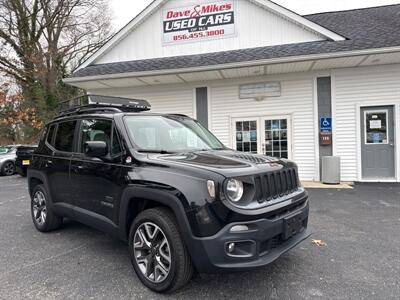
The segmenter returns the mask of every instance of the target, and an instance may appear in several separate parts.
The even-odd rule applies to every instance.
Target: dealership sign
[[[203,40],[227,37],[236,35],[234,0],[230,1],[221,1],[209,2],[201,4],[195,4],[190,6],[171,9],[168,9],[163,12],[163,44],[170,45],[186,42],[194,42]]]

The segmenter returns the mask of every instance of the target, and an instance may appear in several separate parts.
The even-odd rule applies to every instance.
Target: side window
[[[73,150],[73,145],[74,135],[75,131],[76,121],[71,121],[67,122],[59,123],[58,126],[56,137],[55,141],[54,146],[57,150],[67,152],[72,152]]]
[[[116,132],[115,126],[113,130],[112,143],[112,154],[118,154],[122,152],[122,151],[121,147],[120,142],[117,131]]]
[[[55,124],[54,124],[49,127],[47,136],[46,140],[48,144],[53,146],[53,138],[56,126]]]
[[[110,150],[111,143],[112,122],[107,120],[95,119],[88,119],[82,121],[81,130],[81,135],[80,152],[84,154],[84,147],[86,142],[91,141],[102,141],[106,143]]]

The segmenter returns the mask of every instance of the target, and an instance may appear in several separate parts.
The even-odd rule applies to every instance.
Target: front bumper
[[[241,271],[248,270],[264,266],[272,262],[310,236],[309,232],[307,229],[309,209],[308,200],[300,208],[286,215],[270,219],[262,219],[254,221],[228,224],[215,235],[210,237],[202,238],[196,238],[198,247],[202,247],[203,255],[192,258],[197,268],[200,273],[211,273],[229,271]],[[301,226],[297,233],[287,239],[285,222],[294,216]],[[231,228],[236,225],[246,225],[249,230],[237,232],[232,232]],[[234,242],[238,249],[234,253],[229,253],[228,246]]]

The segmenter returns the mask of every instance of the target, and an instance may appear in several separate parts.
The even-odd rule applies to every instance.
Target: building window
[[[277,120],[265,120],[265,154],[268,156],[283,158],[288,158],[288,134],[287,119],[281,119]]]

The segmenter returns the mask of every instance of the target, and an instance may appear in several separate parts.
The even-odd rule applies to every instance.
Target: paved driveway
[[[326,246],[318,247],[309,240],[263,269],[251,272],[197,277],[184,289],[172,295],[161,297],[144,288],[135,275],[131,266],[125,244],[80,224],[69,222],[59,231],[49,234],[42,234],[34,230],[30,217],[26,180],[17,176],[0,178],[0,299],[7,299],[153,299],[331,299],[397,299],[400,294],[400,184],[358,184],[354,190],[310,190],[311,206],[310,226],[315,235],[311,238],[325,242]]]

